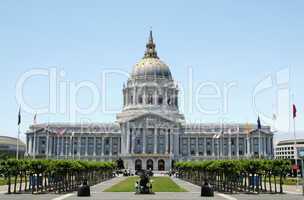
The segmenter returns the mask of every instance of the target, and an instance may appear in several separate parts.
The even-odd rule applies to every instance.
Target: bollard
[[[77,196],[83,196],[81,197],[86,196],[90,196],[90,186],[88,186],[87,181],[88,180],[84,180],[82,185],[78,188]]]
[[[214,196],[214,192],[212,186],[206,181],[205,180],[203,185],[202,183],[201,190],[201,196],[204,197],[212,197]]]

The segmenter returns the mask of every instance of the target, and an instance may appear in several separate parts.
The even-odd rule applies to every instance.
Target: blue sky
[[[120,72],[131,72],[133,66],[143,55],[150,27],[152,27],[159,57],[169,65],[174,78],[184,92],[181,96],[181,109],[188,121],[199,122],[255,122],[258,114],[264,116],[261,123],[270,124],[272,113],[277,113],[279,120],[276,126],[280,131],[289,132],[288,110],[290,106],[286,98],[286,87],[294,94],[294,101],[299,109],[296,124],[299,137],[304,137],[304,99],[303,94],[304,56],[304,15],[303,11],[304,3],[300,1],[186,1],[155,1],[47,1],[0,1],[0,40],[1,98],[0,135],[16,136],[17,132],[16,124],[17,120],[18,104],[16,100],[16,85],[24,73],[34,69],[49,70],[56,67],[58,73],[63,70],[66,75],[59,80],[63,83],[76,84],[85,81],[95,84],[100,93],[100,106],[88,114],[76,114],[72,119],[64,112],[45,113],[37,116],[37,122],[52,122],[83,121],[111,122],[115,120],[115,113],[121,109],[122,101],[122,85],[128,78],[120,74],[111,75],[103,85],[101,74],[107,70],[116,70]],[[29,79],[24,86],[24,100],[33,107],[38,108],[48,104],[49,96],[48,78],[39,76]],[[216,99],[206,99],[199,97],[198,104],[206,109],[222,108],[215,114],[202,113],[196,106],[189,108],[189,102],[196,103],[198,88],[205,83],[211,83],[217,87],[222,95],[226,84],[232,83],[236,86],[231,89],[228,96],[227,109],[223,110],[224,97]],[[81,89],[76,95],[77,103],[82,107],[88,107],[92,100],[89,90]],[[33,114],[22,110],[22,122],[21,129],[24,133],[33,120]],[[266,87],[269,76],[272,83],[279,79],[285,81],[283,86],[277,83],[253,96],[254,89],[261,83]],[[215,88],[204,88],[198,94],[212,94]],[[288,133],[278,133],[279,138],[293,137]],[[189,79],[189,69],[193,73],[191,90]],[[103,106],[114,111],[110,113],[104,112]],[[69,93],[55,98],[70,98]],[[256,107],[252,102],[252,97],[256,95]],[[283,110],[279,114],[276,110]]]

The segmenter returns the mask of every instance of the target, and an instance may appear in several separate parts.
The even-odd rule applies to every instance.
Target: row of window
[[[146,98],[145,103],[144,100],[144,99],[142,95],[141,94],[138,98],[138,104],[142,104],[144,103],[149,104],[151,105],[156,104],[161,105],[165,103],[168,105],[172,106],[173,105],[178,106],[178,98],[176,97],[169,97],[167,98],[167,102],[164,102],[164,98],[162,96],[158,96],[156,102],[155,101],[153,95],[148,95]],[[133,100],[134,99],[132,95],[131,95],[129,100],[128,102],[129,104],[133,104],[134,103]],[[124,103],[125,104],[126,104],[125,100]]]
[[[93,155],[94,153],[94,138],[90,137],[88,138],[88,142],[86,137],[82,137],[80,140],[80,143],[78,143],[78,139],[76,138],[72,140],[72,144],[70,144],[70,139],[68,138],[55,138],[54,140],[50,140],[50,152],[54,155],[59,155],[60,153],[67,154],[71,153],[72,154],[77,155],[79,150],[80,155],[85,155],[87,150],[87,155]],[[95,154],[97,155],[101,155],[103,150],[105,155],[109,155],[111,150],[113,155],[117,155],[120,151],[120,147],[119,142],[120,144],[120,138],[115,137],[117,138],[112,138],[112,148],[109,147],[111,147],[110,142],[110,138],[104,138],[104,148],[102,148],[102,142],[101,138],[96,138],[96,143]],[[39,140],[37,141],[38,147],[36,147],[38,151],[39,154],[45,154],[46,152],[47,145],[46,144],[46,138],[44,137],[39,137]],[[32,150],[34,146],[32,143]]]
[[[289,151],[287,152],[276,152],[276,155],[280,155],[293,154],[294,152]]]
[[[295,157],[293,156],[277,156],[278,158],[287,159],[293,159]]]
[[[277,147],[276,149],[277,151],[288,150],[292,150],[295,148],[293,147]]]

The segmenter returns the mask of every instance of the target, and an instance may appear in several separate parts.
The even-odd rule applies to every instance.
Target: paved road
[[[129,200],[143,200],[141,199],[150,200],[183,200],[187,199],[192,200],[203,200],[207,199],[220,200],[267,200],[285,200],[289,199],[296,200],[303,200],[304,198],[302,195],[296,194],[287,194],[279,195],[261,194],[257,195],[251,194],[237,194],[231,195],[229,194],[215,193],[215,197],[209,198],[200,197],[200,187],[184,181],[179,179],[173,178],[173,180],[182,187],[186,189],[189,192],[180,192],[170,193],[168,192],[158,193],[151,195],[135,195],[134,193],[126,192],[117,193],[107,192],[102,192],[107,188],[125,179],[125,177],[118,177],[113,179],[112,179],[91,187],[91,197],[77,197],[76,192],[61,195],[55,194],[41,194],[37,195],[27,194],[15,194],[9,195],[2,193],[0,187],[0,199],[11,200],[72,200],[76,199],[87,200],[101,200],[99,199],[108,200],[122,200],[120,199]]]

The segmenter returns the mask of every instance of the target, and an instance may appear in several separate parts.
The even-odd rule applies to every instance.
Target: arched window
[[[171,97],[168,97],[167,102],[168,105],[171,105]]]
[[[143,98],[141,94],[138,98],[138,103],[141,104],[143,103]]]
[[[159,159],[161,160],[158,160],[158,170],[160,171],[164,171],[165,169],[165,161],[163,159]]]
[[[150,95],[148,95],[148,104],[153,104],[153,97],[150,93]]]
[[[159,105],[163,104],[163,98],[164,97],[160,96],[158,98],[158,103]]]
[[[130,104],[133,104],[133,96],[131,94],[130,99]]]
[[[140,159],[136,159],[138,160],[135,160],[135,170],[141,170],[142,168],[142,161]]]

